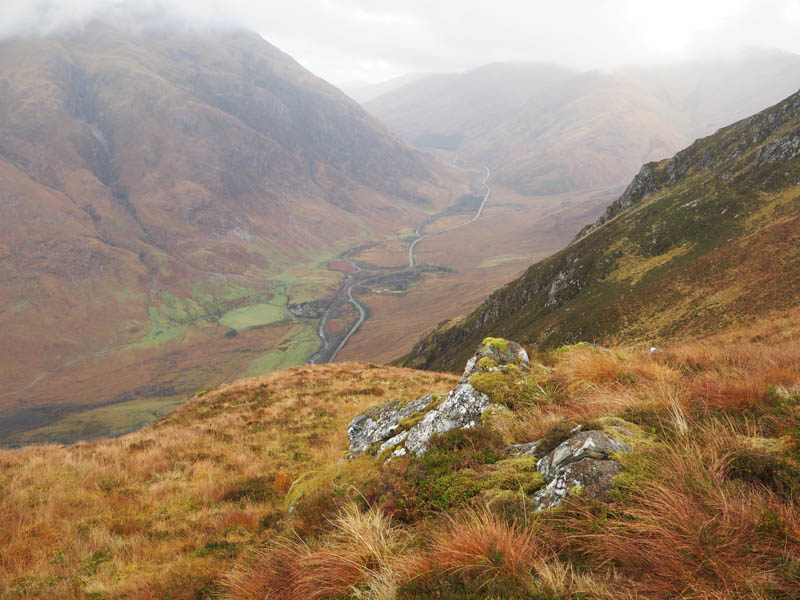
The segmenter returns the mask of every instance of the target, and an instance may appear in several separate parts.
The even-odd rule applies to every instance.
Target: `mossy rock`
[[[481,346],[489,347],[499,352],[504,353],[508,351],[508,341],[503,338],[487,337],[482,340]]]
[[[536,402],[543,393],[543,389],[536,377],[514,365],[508,365],[504,370],[477,372],[470,377],[470,384],[478,391],[485,394],[491,402],[505,406],[513,410]]]
[[[482,371],[487,371],[498,366],[498,363],[490,357],[482,357],[477,364],[478,369]]]
[[[594,421],[602,426],[602,430],[630,446],[634,449],[652,445],[656,439],[653,436],[648,434],[639,426],[617,417],[609,416],[596,419]]]

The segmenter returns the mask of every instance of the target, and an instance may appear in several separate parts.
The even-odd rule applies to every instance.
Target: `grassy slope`
[[[337,461],[346,442],[346,422],[365,407],[386,400],[415,397],[430,390],[442,392],[453,384],[453,376],[345,363],[337,366],[301,367],[257,379],[246,379],[204,394],[150,428],[121,438],[66,446],[42,446],[0,452],[0,584],[1,598],[53,598],[116,597],[127,592],[139,597],[194,598],[231,565],[232,559],[269,537],[284,514],[283,497],[292,481],[307,469]]]
[[[0,452],[0,517],[8,526],[0,530],[0,598],[402,598],[752,598],[789,599],[800,584],[800,330],[796,310],[782,320],[765,320],[706,341],[674,344],[655,356],[622,347],[606,350],[580,345],[535,355],[536,368],[483,380],[480,385],[494,400],[511,408],[482,429],[441,439],[424,459],[398,460],[381,469],[367,458],[342,462],[348,419],[370,404],[448,390],[456,379],[449,375],[350,363],[298,368],[236,383],[204,394],[159,423],[120,439]],[[627,419],[634,453],[621,458],[626,468],[608,505],[575,495],[563,510],[533,515],[523,492],[542,484],[530,476],[530,459],[502,460],[502,445],[546,438],[552,446],[577,424],[619,432],[619,422],[608,417]]]
[[[574,340],[603,341],[637,340],[649,344],[714,330],[748,316],[796,305],[800,284],[800,233],[800,166],[796,146],[800,128],[800,95],[796,94],[784,102],[700,140],[668,161],[646,165],[620,200],[609,209],[607,223],[560,252],[532,266],[522,277],[494,293],[485,303],[468,316],[445,323],[416,346],[405,360],[407,366],[457,370],[481,338],[493,332],[531,344],[551,347]],[[782,144],[791,160],[773,160],[775,147]]]

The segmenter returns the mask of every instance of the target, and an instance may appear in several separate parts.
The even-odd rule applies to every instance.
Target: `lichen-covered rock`
[[[554,478],[560,469],[571,463],[587,458],[599,460],[607,459],[616,452],[631,452],[631,446],[601,431],[590,430],[588,431],[579,431],[563,442],[538,462],[537,468],[548,480]]]
[[[400,430],[400,421],[426,410],[435,400],[434,395],[426,395],[407,403],[396,401],[372,408],[354,418],[348,426],[348,434],[350,441],[350,451],[357,454],[361,453],[375,444],[381,443],[397,435]]]
[[[549,483],[533,497],[537,510],[558,506],[567,494],[578,489],[594,498],[602,498],[611,488],[613,478],[623,470],[621,465],[613,458],[614,453],[631,452],[631,446],[604,432],[591,430],[577,432],[537,462],[537,469]]]
[[[534,495],[533,499],[536,510],[542,510],[560,505],[565,497],[570,493],[584,493],[594,498],[602,498],[611,490],[613,478],[624,470],[616,460],[601,460],[589,458],[585,458],[576,462],[569,463],[560,468],[556,476],[541,490]]]
[[[466,364],[460,383],[466,383],[473,374],[479,371],[502,370],[510,363],[524,368],[529,366],[529,356],[523,347],[515,342],[499,338],[488,337],[483,340],[476,353]]]
[[[506,453],[513,457],[534,457],[536,451],[542,440],[537,441],[509,446],[505,450]]]
[[[526,368],[530,362],[527,353],[519,344],[499,338],[486,338],[467,364],[460,382],[441,403],[435,396],[425,396],[407,404],[394,402],[368,410],[351,421],[348,428],[351,454],[360,454],[369,449],[379,456],[391,451],[388,459],[410,453],[418,456],[425,452],[432,437],[457,428],[466,429],[479,426],[486,411],[495,407],[486,395],[476,390],[469,382],[470,376],[482,369],[502,369],[511,364]]]
[[[433,436],[458,428],[467,429],[480,425],[482,415],[491,405],[487,396],[476,390],[468,383],[461,383],[449,393],[446,399],[434,410],[427,413],[420,422],[411,429],[405,441],[405,447],[414,455],[422,455],[427,449],[428,443]]]

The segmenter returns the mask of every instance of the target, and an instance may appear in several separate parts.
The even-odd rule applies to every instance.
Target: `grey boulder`
[[[537,462],[537,470],[541,472],[548,482],[547,486],[538,492],[533,499],[537,510],[559,506],[567,494],[578,488],[592,497],[603,498],[612,487],[613,478],[623,470],[622,466],[613,458],[613,454],[632,451],[629,445],[602,431],[579,431]]]

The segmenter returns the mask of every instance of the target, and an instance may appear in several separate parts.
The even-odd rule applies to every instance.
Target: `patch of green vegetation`
[[[488,370],[497,367],[498,365],[494,360],[489,357],[482,357],[478,362],[476,366],[481,370]]]
[[[315,329],[311,325],[297,322],[295,331],[286,338],[279,348],[274,349],[254,360],[249,364],[243,376],[254,376],[261,375],[301,364],[319,347],[319,339]]]
[[[503,353],[507,351],[508,347],[508,342],[505,338],[485,337],[481,343],[482,346],[487,346],[491,347],[499,352]]]
[[[227,559],[234,558],[238,555],[241,545],[240,543],[223,540],[207,542],[192,554],[197,557],[205,557],[210,556],[217,559]]]
[[[640,427],[623,419],[616,417],[607,416],[596,419],[599,428],[635,449],[652,444],[654,440],[653,436],[648,434]]]
[[[238,331],[242,331],[251,328],[270,324],[279,321],[288,315],[282,306],[277,306],[271,303],[261,303],[232,310],[225,313],[219,320],[220,324]]]
[[[544,476],[536,470],[537,459],[532,457],[520,457],[501,460],[494,464],[481,476],[480,481],[485,488],[501,490],[518,491],[524,494],[530,494],[544,486],[545,482]]]
[[[532,258],[528,255],[516,254],[501,254],[499,255],[491,256],[486,258],[478,264],[476,268],[480,269],[487,268],[492,268],[505,263],[525,260],[526,264],[530,264]]]
[[[154,326],[148,334],[134,343],[127,346],[124,348],[134,350],[149,349],[166,343],[175,340],[183,338],[185,334],[182,328],[170,326]]]
[[[500,404],[514,410],[536,403],[538,399],[545,395],[545,391],[536,377],[514,365],[507,365],[504,370],[474,373],[470,378],[470,384],[478,391],[486,394],[493,403]]]
[[[408,417],[401,419],[398,423],[398,433],[411,429],[419,423],[425,416],[430,411],[426,410],[422,410],[424,411],[419,411],[413,414]]]
[[[795,498],[800,496],[800,467],[792,461],[774,453],[745,449],[738,449],[731,458],[728,469],[728,474],[730,478],[764,486],[784,498]]]
[[[274,498],[275,491],[267,477],[262,476],[242,480],[234,483],[221,497],[222,501],[234,502],[239,501],[262,502]]]
[[[186,398],[183,394],[154,398],[139,399],[114,404],[67,415],[50,425],[26,431],[10,438],[10,442],[23,444],[47,442],[71,443],[80,439],[91,439],[99,437],[122,435],[139,429],[154,422],[175,410],[185,402]]]

